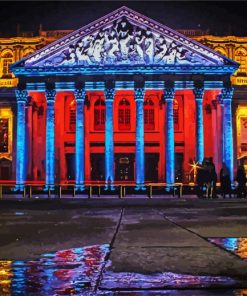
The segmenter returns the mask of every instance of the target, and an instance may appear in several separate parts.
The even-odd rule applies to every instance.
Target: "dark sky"
[[[241,36],[247,36],[247,4],[243,1],[210,1],[206,2],[202,1],[129,1],[87,1],[54,1],[28,1],[8,2],[0,1],[0,32],[5,35],[12,36],[16,35],[16,28],[19,23],[21,27],[21,31],[38,31],[39,24],[43,24],[44,30],[67,29],[77,29],[118,8],[124,5],[129,7],[172,28],[176,29],[187,28],[196,28],[209,29],[212,34],[225,35],[230,33]]]

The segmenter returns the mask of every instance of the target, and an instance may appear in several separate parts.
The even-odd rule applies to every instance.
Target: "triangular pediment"
[[[197,42],[186,37],[181,34],[142,15],[126,7],[122,7],[100,19],[54,42],[33,54],[14,64],[13,69],[20,66],[25,68],[36,67],[85,66],[91,66],[128,65],[132,66],[139,65],[191,65],[215,66],[234,65],[238,65],[229,59]]]

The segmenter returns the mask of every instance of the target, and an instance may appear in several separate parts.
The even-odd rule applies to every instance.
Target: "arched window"
[[[130,104],[128,100],[124,99],[122,99],[119,104],[118,113],[118,126],[119,130],[130,130],[131,126],[130,119],[131,114],[130,111]]]
[[[11,78],[12,76],[9,66],[11,64],[14,62],[13,55],[9,52],[5,53],[2,57],[2,77],[5,78]]]
[[[174,128],[175,132],[177,130],[179,130],[179,104],[177,100],[175,98],[174,100],[173,106],[174,114]]]
[[[100,99],[99,99],[95,102],[94,107],[94,129],[97,130],[104,130],[105,128],[105,104],[104,100]]]
[[[148,98],[144,103],[144,126],[145,130],[154,130],[155,126],[154,115],[154,105],[153,101]]]
[[[235,55],[235,61],[239,63],[240,65],[239,69],[236,71],[239,73],[245,73],[247,69],[247,53],[245,49],[244,48],[240,48],[236,50]]]
[[[69,129],[71,132],[75,132],[76,126],[76,105],[75,100],[73,100],[70,102],[69,111]]]

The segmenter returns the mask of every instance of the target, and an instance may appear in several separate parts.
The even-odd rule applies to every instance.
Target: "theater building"
[[[218,173],[224,161],[229,168],[232,180],[238,159],[246,155],[246,97],[244,89],[235,91],[233,86],[237,68],[246,70],[246,51],[243,46],[238,49],[245,54],[237,62],[227,57],[226,51],[213,49],[200,43],[203,35],[192,39],[126,7],[123,7],[88,25],[55,40],[49,42],[43,37],[40,42],[44,45],[37,49],[35,41],[30,48],[30,52],[19,60],[7,56],[3,61],[2,71],[11,74],[18,84],[3,88],[1,94],[0,117],[1,122],[0,131],[1,179],[13,179],[21,190],[26,182],[42,182],[51,189],[57,183],[74,182],[78,190],[83,189],[85,184],[99,181],[107,183],[127,182],[136,184],[136,189],[142,189],[145,183],[158,182],[170,184],[191,181],[191,163],[200,162],[206,157],[213,157]],[[239,98],[234,105],[235,92],[240,92]],[[241,66],[245,60],[245,67]]]

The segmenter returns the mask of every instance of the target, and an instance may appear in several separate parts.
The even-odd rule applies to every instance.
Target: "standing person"
[[[245,198],[246,196],[246,180],[247,182],[246,176],[245,169],[243,165],[242,164],[238,166],[236,180],[238,182],[237,193],[237,197],[240,198]]]
[[[229,194],[230,199],[231,197],[231,187],[230,172],[228,168],[224,162],[223,161],[222,167],[220,173],[221,192],[221,193],[224,199],[226,196],[226,194]]]
[[[209,166],[210,182],[210,197],[212,198],[216,198],[217,196],[216,191],[217,175],[214,162],[213,163],[213,159],[211,156],[209,159]]]
[[[203,191],[205,180],[205,171],[203,166],[201,165],[203,164],[198,163],[197,172],[197,195],[200,199],[201,198],[203,197]]]

